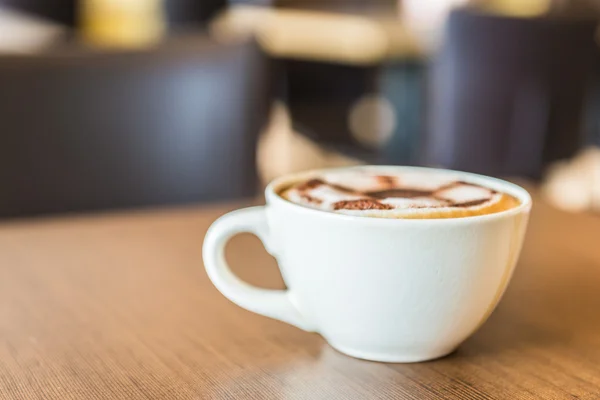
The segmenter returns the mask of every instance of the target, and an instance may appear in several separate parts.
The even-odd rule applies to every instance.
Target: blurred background
[[[600,210],[600,71],[597,24],[600,18],[600,0],[75,0],[0,0],[0,218],[7,218],[168,205],[227,201],[258,196],[266,183],[279,175],[307,169],[359,164],[422,165],[449,168],[532,181],[555,206],[576,212]]]

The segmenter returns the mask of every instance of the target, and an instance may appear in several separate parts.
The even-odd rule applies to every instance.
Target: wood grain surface
[[[600,217],[562,213],[537,200],[524,250],[513,280],[501,304],[485,325],[455,353],[440,360],[417,364],[381,364],[349,358],[334,351],[318,336],[240,309],[222,297],[210,283],[202,267],[201,242],[210,222],[233,206],[155,211],[6,223],[0,225],[0,399],[446,399],[600,399]],[[274,262],[253,236],[239,236],[232,241],[227,251],[230,262],[241,277],[254,284],[275,288],[283,285]]]

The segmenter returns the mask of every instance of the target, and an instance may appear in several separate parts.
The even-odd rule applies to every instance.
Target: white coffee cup
[[[204,241],[203,256],[207,274],[220,292],[236,304],[253,312],[283,321],[307,331],[320,333],[332,347],[350,356],[382,362],[418,362],[445,356],[453,351],[485,322],[499,301],[509,282],[521,248],[532,202],[526,190],[505,181],[469,173],[437,170],[469,182],[480,184],[516,197],[520,202],[517,207],[497,213],[463,218],[437,219],[385,219],[344,215],[307,208],[287,201],[277,194],[280,189],[319,173],[320,171],[291,175],[275,180],[266,189],[267,205],[234,211],[218,219],[210,228]],[[288,290],[268,290],[254,287],[240,280],[230,270],[224,258],[224,247],[231,237],[242,232],[252,232],[262,240],[268,252],[277,259]],[[414,171],[415,167],[372,167],[383,173],[398,173]]]

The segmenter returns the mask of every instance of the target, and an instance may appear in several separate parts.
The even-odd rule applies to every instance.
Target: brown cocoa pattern
[[[380,201],[369,199],[360,199],[358,200],[346,200],[337,202],[333,204],[334,210],[338,210],[342,209],[349,210],[390,210],[394,208],[389,205],[378,202]]]
[[[298,185],[297,190],[301,192],[303,191],[310,190],[322,185],[326,184],[323,180],[319,179],[312,179]]]
[[[377,191],[369,192],[364,193],[370,197],[379,199],[392,198],[407,198],[424,197],[431,196],[433,192],[429,191],[406,188],[395,188],[393,189],[381,190]]]
[[[307,194],[301,194],[300,197],[307,201],[307,202],[317,204],[317,205],[322,203],[322,200],[311,196]]]
[[[397,181],[395,177],[387,176],[375,176],[379,182],[386,185],[393,185],[389,188],[375,191],[360,191],[346,187],[342,185],[330,183],[320,179],[312,179],[298,185],[296,189],[300,192],[300,196],[310,203],[321,204],[322,200],[312,197],[306,192],[323,185],[326,185],[335,190],[346,193],[364,197],[358,200],[346,200],[337,202],[333,204],[335,210],[345,209],[348,210],[369,210],[373,209],[382,210],[389,210],[395,207],[380,202],[379,200],[390,198],[406,198],[406,199],[427,197],[435,199],[444,203],[443,205],[435,206],[428,206],[425,208],[439,208],[444,207],[461,208],[472,207],[484,204],[489,198],[483,199],[479,199],[466,202],[454,202],[440,196],[445,191],[460,186],[468,186],[483,187],[478,185],[462,181],[454,181],[444,185],[434,190],[425,190],[416,188],[404,187],[392,187]],[[486,188],[492,196],[497,193],[494,190]]]
[[[398,184],[397,183],[397,177],[384,175],[378,175],[380,176],[375,176],[375,178],[381,185],[389,187],[393,187]]]

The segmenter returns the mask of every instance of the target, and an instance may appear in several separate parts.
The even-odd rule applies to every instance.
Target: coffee
[[[352,215],[383,218],[431,219],[443,218],[458,218],[496,213],[516,207],[521,203],[513,196],[473,182],[457,179],[454,174],[441,171],[423,170],[389,173],[385,168],[380,169],[372,168],[351,168],[343,170],[332,170],[296,183],[279,191],[279,195],[290,202],[304,206],[325,211]]]

